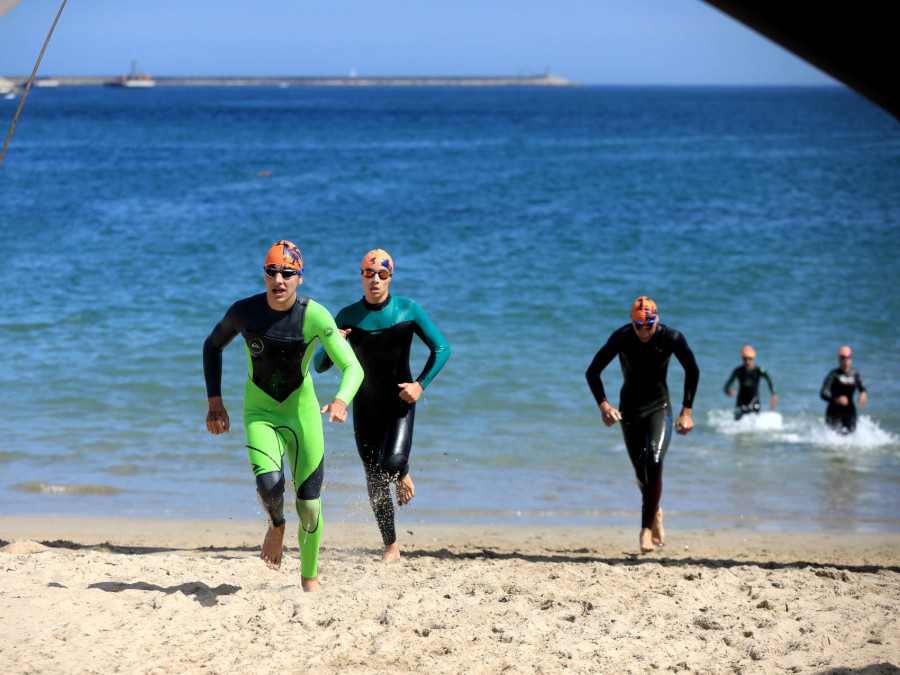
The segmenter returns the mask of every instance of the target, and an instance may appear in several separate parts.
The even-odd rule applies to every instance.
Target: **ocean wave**
[[[22,492],[37,494],[72,495],[116,495],[121,494],[124,490],[109,486],[93,484],[71,485],[43,482],[45,481],[30,481],[32,482],[17,483],[10,486],[15,490]]]

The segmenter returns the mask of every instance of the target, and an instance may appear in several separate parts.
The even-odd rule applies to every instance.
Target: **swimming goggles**
[[[298,275],[302,276],[302,270],[294,270],[290,269],[284,270],[280,270],[273,267],[265,267],[265,274],[270,277],[275,278],[277,274],[281,274],[283,279],[287,280],[292,278],[293,276]]]

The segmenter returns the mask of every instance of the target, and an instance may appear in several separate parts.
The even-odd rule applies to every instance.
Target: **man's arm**
[[[678,331],[675,340],[675,346],[674,353],[681,364],[685,372],[682,416],[685,409],[687,412],[687,417],[689,421],[699,381],[700,371],[694,355],[687,342],[685,337]],[[692,422],[688,431],[693,427]]]
[[[415,332],[425,343],[429,348],[431,353],[420,375],[416,378],[416,382],[424,389],[443,367],[449,358],[451,352],[449,344],[440,332],[434,325],[424,311],[417,303],[410,300]]]
[[[833,399],[832,391],[832,387],[835,375],[835,371],[830,371],[824,381],[820,393],[820,398],[825,401],[831,403]]]
[[[777,401],[777,394],[772,380],[766,369],[761,368],[761,374],[767,381],[771,396],[770,403],[770,409],[774,409],[776,405]]]
[[[307,310],[304,331],[308,340],[318,337],[327,356],[343,372],[338,391],[331,403],[322,407],[321,412],[329,414],[329,421],[345,422],[347,415],[346,408],[352,400],[363,380],[363,370],[349,344],[338,329],[329,312],[320,304],[310,300]]]
[[[325,350],[320,339],[320,345],[314,355],[312,363],[314,368],[317,373],[323,373],[330,369],[334,363]],[[335,325],[346,325],[344,318],[344,314],[348,308],[344,307],[334,319]],[[339,329],[340,333],[345,339],[350,332],[349,328]]]
[[[601,373],[605,368],[619,352],[619,348],[614,342],[612,335],[606,343],[596,354],[586,372],[586,377],[589,387],[602,414],[602,420],[606,426],[611,426],[622,419],[621,413],[610,404],[607,399],[601,377]]]
[[[731,388],[732,383],[738,378],[741,367],[738,367],[733,370],[729,378],[724,386],[724,391],[726,395],[734,397],[736,391]]]
[[[409,310],[415,332],[430,349],[430,354],[422,371],[415,381],[411,382],[398,383],[399,390],[398,395],[405,402],[411,404],[417,402],[424,390],[441,369],[450,357],[450,347],[447,341],[418,304],[410,300]]]
[[[206,419],[206,426],[209,432],[215,435],[228,432],[230,428],[230,420],[221,395],[222,353],[224,349],[239,332],[238,314],[233,305],[223,318],[213,329],[203,344],[203,367],[208,399],[208,413]]]

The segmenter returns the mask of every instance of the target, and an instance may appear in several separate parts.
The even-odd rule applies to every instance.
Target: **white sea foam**
[[[774,411],[763,411],[758,414],[745,415],[736,421],[732,410],[711,410],[708,415],[708,422],[717,432],[729,435],[745,433],[780,431],[785,429],[785,422],[781,413]]]
[[[900,437],[881,428],[877,421],[866,415],[858,416],[856,431],[850,434],[842,434],[827,427],[822,423],[811,425],[808,435],[809,442],[816,445],[826,446],[832,448],[847,448],[860,449],[875,448],[900,443]]]
[[[774,411],[765,411],[755,415],[746,415],[738,420],[734,420],[732,410],[710,410],[707,420],[708,424],[717,432],[725,435],[754,434],[762,436],[768,434],[773,441],[795,444],[803,444],[833,448],[879,448],[900,443],[900,437],[880,427],[879,422],[866,415],[860,416],[854,434],[842,434],[827,427],[822,419],[812,419],[803,416],[786,418],[781,413]]]

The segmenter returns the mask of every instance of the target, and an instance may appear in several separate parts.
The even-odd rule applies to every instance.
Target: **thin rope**
[[[1,153],[0,154],[0,164],[1,166],[14,130],[28,94],[32,85],[47,46],[63,10],[68,0],[63,0],[62,4],[51,27],[27,84],[18,107]]]

